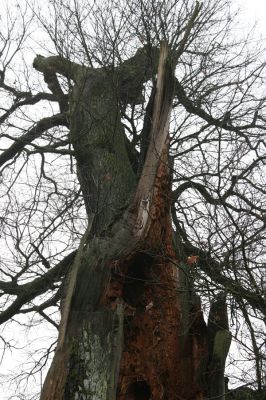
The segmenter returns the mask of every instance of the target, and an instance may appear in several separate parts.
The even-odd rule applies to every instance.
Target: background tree
[[[22,30],[17,33],[13,15],[7,14],[7,24],[2,26],[1,75],[1,135],[3,151],[0,157],[2,184],[2,239],[7,249],[1,263],[2,323],[16,319],[19,314],[32,314],[35,324],[40,315],[58,328],[58,320],[54,313],[64,292],[63,310],[72,309],[71,319],[60,323],[61,346],[69,350],[68,332],[76,336],[88,313],[99,310],[99,305],[83,304],[87,293],[101,294],[100,307],[107,331],[112,332],[113,315],[118,326],[115,337],[120,344],[123,324],[125,343],[119,375],[119,398],[136,398],[142,393],[159,397],[164,393],[185,398],[215,394],[217,377],[209,372],[218,368],[211,354],[216,330],[227,329],[227,322],[216,318],[226,314],[223,296],[217,296],[221,291],[227,293],[232,334],[241,345],[242,357],[253,362],[255,374],[243,375],[243,382],[252,384],[261,394],[264,385],[265,345],[265,271],[263,264],[265,213],[263,165],[265,161],[264,140],[265,105],[263,48],[248,45],[250,37],[244,39],[234,34],[235,23],[226,0],[200,4],[193,1],[106,3],[102,5],[79,1],[50,1],[49,16],[34,4],[17,8]],[[133,350],[143,350],[146,343],[135,344],[137,339],[147,336],[148,343],[153,343],[153,355],[175,348],[171,340],[177,335],[182,337],[178,349],[185,344],[183,353],[173,351],[172,362],[183,363],[177,374],[184,375],[183,384],[174,383],[176,370],[171,378],[164,377],[157,385],[137,368],[133,372],[128,368],[139,361],[132,356]],[[75,269],[79,267],[84,245],[87,249],[86,260],[109,251],[101,266],[111,275],[106,277],[98,272],[77,279],[92,285],[90,290],[78,286],[81,296],[70,301],[68,295]],[[25,70],[16,69],[19,54],[27,58],[28,23],[32,14],[45,39],[46,50],[41,50],[33,65],[41,74],[35,76],[30,63],[18,64]],[[156,121],[160,100],[154,87],[165,83],[157,75],[160,42],[168,42],[170,68],[160,68],[167,75],[165,91],[169,96],[160,119]],[[167,109],[172,107],[169,144],[170,161],[167,161],[163,147],[152,149],[156,126],[167,128]],[[189,338],[197,342],[200,331],[198,347],[208,355],[200,377],[191,369],[192,376],[186,375],[184,358],[190,363],[199,356]],[[200,294],[206,309],[212,304],[207,331],[200,315],[197,299],[191,292],[195,291]],[[120,235],[121,224],[132,222],[136,216],[139,226],[133,236]],[[118,368],[120,353],[116,351],[117,358],[96,369],[110,374]],[[172,245],[167,209],[171,204],[175,249]],[[100,277],[107,279],[105,295],[101,281],[99,292],[93,291]],[[179,320],[179,301],[187,310],[187,319]],[[169,280],[169,274],[181,275],[181,285],[177,287],[175,279]],[[175,328],[172,337],[166,328],[172,324]],[[81,361],[72,357],[72,370]],[[162,324],[159,314],[171,316]],[[75,385],[64,390],[69,394],[77,389]],[[98,261],[88,262],[87,268],[94,268]],[[158,127],[155,144],[163,134]],[[194,382],[187,393],[186,380]],[[168,370],[162,361],[159,369]],[[89,230],[80,238],[88,223]],[[89,329],[99,329],[93,322]],[[168,310],[163,298],[172,306]],[[72,376],[76,386],[81,382]],[[128,382],[129,371],[134,379]],[[144,352],[141,360],[150,356]],[[175,79],[170,77],[175,68]]]

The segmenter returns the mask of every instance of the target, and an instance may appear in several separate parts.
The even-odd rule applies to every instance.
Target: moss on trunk
[[[112,78],[107,71],[101,70],[94,73],[87,71],[78,81],[73,90],[71,98],[71,111],[70,115],[71,141],[73,145],[77,162],[78,174],[88,215],[94,215],[92,234],[98,235],[106,228],[113,218],[115,211],[124,205],[133,189],[136,180],[128,156],[125,143],[124,131],[122,126],[118,98],[112,83]]]

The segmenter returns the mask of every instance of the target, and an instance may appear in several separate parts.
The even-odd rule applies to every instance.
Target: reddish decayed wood
[[[170,216],[169,174],[166,156],[161,161],[158,169],[150,212],[151,223],[142,249],[143,257],[134,255],[125,262],[115,266],[117,274],[125,278],[120,280],[119,284],[114,280],[110,282],[110,286],[106,293],[106,301],[110,306],[116,295],[124,296],[125,308],[124,344],[119,377],[117,400],[165,399],[174,400],[203,400],[203,393],[195,379],[196,371],[205,350],[204,331],[201,338],[199,330],[189,337],[184,349],[181,350],[180,328],[181,310],[178,288],[179,284],[177,262],[172,244],[172,228]],[[136,289],[136,298],[132,299],[134,305],[127,305],[125,292],[127,275],[135,267],[139,272],[143,267],[143,280],[145,280],[141,294]],[[203,318],[200,310],[196,310],[196,317],[200,326]],[[145,260],[145,253],[150,256],[148,266]],[[156,253],[156,257],[151,255]]]
[[[192,255],[188,257],[186,262],[187,262],[188,265],[192,266],[196,264],[197,264],[198,260],[199,260],[199,256],[195,255]]]

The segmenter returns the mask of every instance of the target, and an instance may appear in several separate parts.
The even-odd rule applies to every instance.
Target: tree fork
[[[199,378],[204,377],[208,388],[209,368],[214,359],[209,356],[214,347],[208,347],[208,331],[202,315],[199,298],[194,294],[190,278],[186,284],[183,278],[184,268],[176,258],[172,239],[170,173],[168,166],[168,130],[174,90],[174,67],[171,63],[168,47],[164,42],[161,47],[150,139],[145,162],[132,202],[120,219],[114,223],[104,236],[95,237],[88,243],[82,244],[74,263],[76,271],[70,278],[69,287],[70,291],[67,318],[61,318],[65,329],[60,328],[58,347],[42,391],[41,400],[109,400],[170,399],[203,400],[207,390]]]

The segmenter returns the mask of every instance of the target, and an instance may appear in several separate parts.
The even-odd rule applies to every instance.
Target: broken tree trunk
[[[98,217],[93,229],[94,237],[85,236],[78,250],[69,279],[67,292],[64,302],[57,349],[42,391],[41,400],[143,400],[147,399],[188,400],[202,400],[215,384],[210,368],[220,366],[219,383],[223,379],[223,371],[226,354],[215,350],[220,330],[226,330],[224,326],[217,329],[215,335],[209,332],[202,315],[199,299],[194,293],[188,266],[177,260],[172,238],[172,227],[170,215],[171,195],[171,175],[168,163],[168,141],[169,121],[174,91],[174,69],[168,47],[164,42],[161,47],[149,145],[141,175],[131,201],[125,212],[104,233],[102,219]],[[92,168],[96,160],[86,160],[79,150],[78,166],[80,175],[85,174],[80,182],[83,187],[90,172],[84,172],[85,167]],[[94,134],[90,143],[98,140],[101,129],[100,120],[96,115]],[[121,203],[121,198],[111,192],[117,208]],[[114,124],[114,119],[108,113],[108,120],[104,125],[104,133],[108,122]],[[218,398],[223,400],[223,392],[219,384]],[[111,164],[115,171],[116,160],[112,157]],[[84,194],[89,197],[91,193],[82,187]],[[72,130],[77,130],[73,116]],[[82,147],[87,147],[83,137],[79,137],[83,140]],[[105,113],[110,105],[107,99]],[[116,132],[121,128],[115,122]],[[81,143],[75,143],[74,147],[79,148]],[[221,358],[217,364],[216,356]],[[78,106],[76,102],[75,117]],[[104,172],[109,171],[106,165]]]

